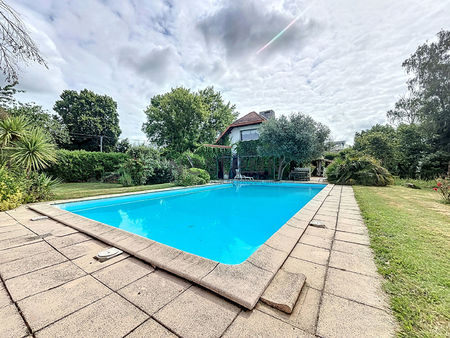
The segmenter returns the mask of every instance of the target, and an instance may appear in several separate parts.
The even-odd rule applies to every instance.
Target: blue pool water
[[[135,195],[61,204],[56,206],[71,212],[130,232],[187,252],[226,264],[238,264],[244,261],[326,185],[279,183],[256,183],[230,184],[148,193]]]

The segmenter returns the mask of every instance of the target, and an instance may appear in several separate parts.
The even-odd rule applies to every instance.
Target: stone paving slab
[[[54,250],[51,246],[41,240],[40,242],[30,244],[26,245],[22,245],[17,247],[6,249],[0,251],[0,264],[8,263],[15,260],[22,259],[26,257],[38,254],[44,252]]]
[[[261,311],[312,334],[315,334],[316,326],[316,322],[319,310],[319,305],[321,296],[321,292],[310,287],[304,286],[297,302],[291,314],[280,311],[266,304],[259,302],[256,309]]]
[[[110,288],[115,291],[137,280],[154,271],[154,268],[143,262],[134,258],[129,257],[116,263],[101,269],[93,273],[92,276],[99,280]]]
[[[151,315],[185,291],[191,284],[185,280],[177,277],[165,272],[158,270],[138,280],[119,290],[118,293],[131,302],[150,315]]]
[[[28,273],[53,265],[66,261],[68,259],[56,251],[52,250],[36,254],[36,255],[25,257],[25,258],[16,260],[0,265],[0,273],[2,278],[6,280],[23,274]]]
[[[381,288],[381,282],[380,278],[372,277],[359,274],[347,271],[343,271],[338,269],[330,268],[328,271],[325,287],[325,292],[348,299],[382,309],[388,309],[387,298]]]
[[[4,284],[0,283],[0,308],[2,308],[11,304],[12,304],[11,298],[9,296],[7,291],[3,285]]]
[[[316,289],[319,290],[323,289],[325,279],[326,267],[322,265],[317,264],[291,257],[289,257],[281,268],[287,271],[294,273],[303,273],[307,278],[305,284]]]
[[[324,265],[327,263],[330,254],[329,250],[301,243],[298,243],[294,249],[291,253],[291,257],[309,261],[317,264]]]
[[[341,269],[354,272],[371,276],[378,277],[377,269],[374,262],[372,258],[361,255],[357,255],[336,251],[332,251],[330,258],[330,267]]]
[[[369,245],[370,243],[368,236],[365,234],[348,233],[348,232],[337,231],[335,236],[336,240],[339,240],[348,242],[357,243],[355,244]]]
[[[1,324],[0,333],[0,337],[10,338],[17,337],[23,337],[28,335],[28,330],[25,324],[14,305],[9,305],[4,307],[0,308],[0,318]]]
[[[45,240],[57,249],[60,249],[64,247],[70,246],[76,244],[87,241],[92,240],[92,237],[91,237],[79,232],[78,232],[76,233],[75,233],[64,236],[57,237],[53,236],[47,239]]]
[[[289,324],[258,310],[254,310],[252,311],[242,311],[223,336],[232,338],[239,337],[282,337],[286,338],[295,337],[314,337],[314,336],[303,331]]]
[[[291,313],[295,305],[306,280],[306,276],[300,273],[293,273],[280,269],[276,274],[270,284],[261,296],[260,300],[273,307],[286,313]]]
[[[65,262],[26,274],[5,281],[5,283],[14,301],[18,301],[31,295],[56,287],[72,280],[76,279],[85,275],[85,273],[71,262]]]
[[[161,323],[168,327],[174,332],[183,337],[219,337],[231,323],[240,311],[239,307],[208,291],[195,286],[192,286],[171,302],[156,313],[154,317]]]
[[[148,337],[169,338],[174,338],[178,337],[156,321],[150,318],[125,337],[130,338],[137,338]]]
[[[34,295],[18,302],[18,306],[22,309],[23,314],[33,331],[39,330],[46,326],[99,299],[100,299],[112,292],[103,285],[90,276],[85,276],[50,290]]]
[[[64,336],[69,337],[122,337],[144,322],[148,317],[145,313],[118,295],[113,293],[95,302],[41,330],[35,335],[38,337],[60,337]]]
[[[391,316],[384,311],[325,293],[323,297],[322,305],[320,311],[317,334],[322,337],[372,337],[376,338],[387,337],[393,337],[395,330],[395,325]]]

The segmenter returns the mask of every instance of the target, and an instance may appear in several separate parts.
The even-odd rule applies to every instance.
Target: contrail
[[[273,38],[257,51],[256,54],[258,54],[268,47],[269,46],[276,40],[280,37],[306,12],[312,5],[312,2],[304,11],[297,16],[281,31]]]

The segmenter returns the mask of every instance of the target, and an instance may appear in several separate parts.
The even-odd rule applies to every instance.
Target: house
[[[253,111],[238,119],[228,126],[220,135],[217,139],[215,143],[219,144],[223,143],[224,139],[228,136],[232,145],[233,145],[240,141],[245,141],[256,140],[259,138],[259,134],[258,130],[261,124],[270,118],[275,117],[275,112],[272,110],[268,110],[257,113]]]

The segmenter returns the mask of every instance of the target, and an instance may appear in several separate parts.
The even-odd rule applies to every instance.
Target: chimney
[[[272,110],[265,110],[267,111],[263,111],[259,113],[260,115],[266,119],[274,118],[275,116],[275,112]]]

